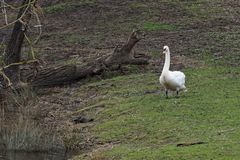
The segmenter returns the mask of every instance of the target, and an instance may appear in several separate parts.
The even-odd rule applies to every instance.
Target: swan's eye
[[[166,48],[162,49],[165,51],[166,51]]]

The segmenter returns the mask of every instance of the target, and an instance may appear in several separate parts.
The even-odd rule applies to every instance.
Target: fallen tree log
[[[28,74],[26,77],[29,84],[34,87],[43,86],[49,86],[65,84],[91,76],[98,75],[107,70],[111,70],[113,68],[118,68],[122,65],[144,65],[148,64],[149,57],[145,55],[141,55],[137,57],[131,52],[136,43],[142,39],[144,35],[141,31],[137,30],[132,32],[127,41],[122,47],[116,47],[112,53],[105,56],[99,58],[93,61],[80,65],[76,65],[72,64],[55,67],[51,67],[39,70],[34,74]]]

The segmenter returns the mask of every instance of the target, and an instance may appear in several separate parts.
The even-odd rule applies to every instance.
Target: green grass
[[[146,94],[146,91],[152,91],[159,90],[160,86],[158,80],[159,74],[153,73],[137,74],[121,76],[96,82],[89,83],[83,86],[85,90],[89,88],[94,88],[100,97],[89,105],[101,104],[105,104],[105,108],[101,109],[96,112],[92,111],[97,124],[91,129],[91,133],[102,143],[114,143],[113,147],[104,148],[104,145],[99,152],[92,152],[92,159],[121,159],[128,160],[145,159],[147,160],[158,159],[236,159],[240,156],[239,149],[240,145],[238,142],[240,135],[239,119],[240,109],[239,111],[240,97],[239,93],[240,83],[239,81],[240,73],[239,67],[232,67],[228,62],[234,63],[239,66],[239,27],[230,25],[236,13],[231,11],[231,6],[226,8],[225,3],[215,0],[176,1],[161,0],[161,4],[158,2],[132,2],[129,6],[134,14],[121,14],[121,17],[112,10],[104,10],[103,16],[110,17],[108,21],[101,19],[97,20],[95,25],[98,35],[94,31],[94,36],[79,35],[71,34],[61,34],[50,37],[56,39],[58,39],[67,44],[77,43],[78,44],[88,44],[94,40],[99,42],[108,34],[116,33],[121,34],[129,32],[134,28],[140,28],[146,31],[176,31],[185,30],[183,28],[197,30],[192,34],[204,35],[202,39],[200,37],[198,42],[204,42],[206,37],[206,44],[199,46],[190,44],[188,49],[200,56],[198,58],[215,67],[209,67],[190,69],[185,70],[187,81],[188,93],[180,93],[180,98],[176,98],[174,93],[166,100],[163,90],[158,94]],[[63,2],[46,8],[47,13],[56,13],[64,11],[68,9],[75,9],[84,3]],[[205,144],[182,147],[177,147],[177,143],[184,143],[197,142],[199,141],[207,142]],[[69,140],[69,146],[73,143],[78,143],[78,134],[82,131],[76,130],[76,137]],[[155,52],[150,47],[149,54],[153,57],[158,57],[159,53]],[[167,16],[160,10],[166,8],[170,9]],[[180,14],[181,16],[171,21],[166,18],[173,17]],[[165,21],[159,23],[159,16]],[[93,0],[89,5],[95,4]],[[219,22],[223,21],[223,27]],[[192,25],[198,27],[191,28]],[[165,4],[167,7],[160,6]],[[79,92],[83,92],[82,88]],[[76,157],[73,159],[80,159]]]
[[[145,94],[146,91],[157,90],[160,88],[158,82],[158,74],[149,73],[126,76],[121,76],[108,80],[91,84],[91,86],[112,83],[109,87],[98,87],[98,91],[102,93],[107,93],[101,103],[105,103],[108,107],[103,111],[96,117],[102,121],[92,129],[92,133],[101,141],[106,142],[119,142],[113,148],[94,155],[98,158],[108,159],[118,159],[131,160],[144,159],[148,160],[155,159],[232,159],[239,157],[240,153],[238,152],[240,145],[238,142],[240,134],[239,119],[240,110],[239,109],[240,100],[239,89],[240,85],[239,78],[240,72],[239,68],[210,67],[206,68],[190,69],[185,70],[187,81],[188,93],[181,93],[180,98],[176,98],[175,94],[166,99],[163,92],[160,94]],[[196,145],[185,147],[175,147],[179,143],[183,143],[196,142],[201,140],[207,144]]]
[[[195,18],[202,19],[208,19],[213,18],[213,16],[221,16],[225,15],[225,12],[223,7],[220,2],[216,0],[211,1],[207,0],[196,0],[190,3],[188,1],[184,2],[177,2],[179,6],[181,6],[182,10],[183,8],[186,14]]]
[[[187,14],[188,13],[190,15],[199,17],[204,18],[208,18],[209,16],[209,10],[207,10],[204,8],[202,3],[192,3],[190,4],[184,3],[185,8],[184,6],[184,8]]]
[[[63,33],[51,33],[49,34],[45,34],[47,35],[43,36],[44,41],[41,43],[46,43],[50,41],[52,41],[56,39],[60,40],[62,43],[69,44],[83,44],[81,45],[88,44],[94,37],[82,35],[80,35],[76,33],[67,33],[69,34]]]
[[[81,44],[85,44],[89,43],[90,39],[88,37],[76,34],[70,34],[66,35],[66,36],[64,40],[66,42],[72,44],[76,43]]]
[[[134,2],[129,6],[132,7],[134,9],[145,9],[149,7],[149,6],[141,2]]]
[[[65,10],[65,9],[70,7],[70,5],[68,5],[65,3],[61,3],[59,4],[58,4],[46,7],[45,10],[47,13],[52,13],[61,12]]]
[[[163,30],[172,31],[177,29],[177,27],[171,24],[159,23],[147,22],[149,23],[145,23],[143,26],[143,30],[152,31]]]
[[[226,64],[235,65],[239,65],[240,57],[239,42],[240,44],[240,31],[239,29],[234,32],[212,32],[208,33],[209,35],[212,39],[213,47],[216,51],[220,56],[216,57],[221,64],[222,65]],[[224,48],[221,47],[224,46]]]
[[[80,0],[76,1],[72,0],[73,1],[68,2],[70,1],[58,3],[44,8],[45,12],[48,13],[57,13],[62,12],[68,10],[72,10],[72,9],[86,5],[93,5],[95,2],[95,0]]]

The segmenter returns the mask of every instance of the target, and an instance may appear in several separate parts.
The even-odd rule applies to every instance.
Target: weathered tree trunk
[[[87,77],[99,74],[101,74],[103,71],[108,70],[115,66],[128,65],[128,64],[139,65],[143,65],[148,64],[149,57],[142,55],[136,58],[131,52],[132,49],[138,41],[142,38],[143,34],[139,31],[133,31],[130,36],[126,44],[121,47],[122,48],[116,47],[113,52],[113,53],[110,54],[97,59],[94,61],[89,62],[81,65],[67,65],[56,67],[52,67],[43,69],[37,72],[37,74],[31,74],[27,75],[27,79],[28,79],[30,84],[35,87],[40,86],[46,86],[59,85],[67,83]]]
[[[19,11],[17,18],[18,19],[14,25],[10,40],[8,43],[6,50],[6,53],[4,57],[4,61],[5,65],[7,65],[20,62],[21,58],[21,50],[24,39],[24,33],[26,32],[28,23],[29,23],[31,16],[30,10],[31,8],[28,4],[34,0],[23,0],[22,5],[23,7]],[[4,72],[14,85],[18,83],[20,79],[20,72],[19,67],[17,64],[6,69],[5,70]]]

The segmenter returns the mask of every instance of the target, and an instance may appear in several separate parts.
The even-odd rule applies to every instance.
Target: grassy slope
[[[87,84],[86,88],[96,87],[99,93],[103,95],[98,103],[106,104],[106,107],[98,112],[95,119],[100,122],[90,130],[92,134],[105,144],[110,144],[106,148],[93,152],[91,156],[85,156],[90,159],[209,159],[231,159],[238,158],[240,154],[238,150],[240,146],[238,142],[240,129],[238,120],[239,108],[239,67],[210,66],[204,68],[186,69],[187,82],[188,92],[181,94],[180,98],[175,98],[174,94],[170,99],[166,99],[163,92],[160,94],[146,94],[146,91],[159,90],[158,78],[159,74],[149,72],[142,74],[137,74],[121,76],[95,83]],[[200,0],[188,2],[186,1],[166,1],[162,0],[161,2],[152,1],[149,3],[135,1],[128,6],[135,12],[120,12],[122,16],[116,15],[119,11],[113,12],[104,8],[103,16],[110,17],[107,22],[103,20],[98,16],[95,29],[94,36],[90,33],[86,35],[73,36],[77,34],[67,34],[63,41],[71,44],[76,42],[85,45],[93,41],[99,37],[104,37],[103,33],[111,33],[120,32],[121,34],[131,30],[137,26],[148,32],[153,36],[158,32],[162,33],[161,36],[156,35],[157,38],[177,33],[172,39],[163,39],[168,43],[175,47],[178,52],[184,51],[186,55],[197,53],[207,61],[218,59],[217,64],[229,64],[239,66],[239,34],[240,29],[238,23],[234,19],[238,14],[238,9],[225,8],[229,5],[218,1]],[[70,9],[83,4],[76,1],[66,7],[65,3],[51,7],[47,7],[46,12],[53,13]],[[197,142],[198,141],[206,142],[206,144],[197,145],[185,147],[175,147],[179,143]],[[194,31],[183,40],[183,45],[179,40],[174,41],[178,34],[184,34],[187,30]],[[97,6],[98,1],[93,1],[83,5]],[[151,38],[151,44],[163,43],[158,38],[156,43]],[[80,155],[72,159],[84,159]],[[102,41],[98,41],[93,46],[97,45]],[[170,16],[175,18],[168,19]],[[56,36],[62,35],[57,33]],[[96,37],[96,33],[100,33]],[[124,26],[120,25],[122,22]]]
[[[239,78],[240,73],[239,67],[217,66],[213,67],[209,66],[204,68],[186,69],[188,93],[181,93],[180,98],[172,97],[166,100],[163,92],[159,94],[146,94],[145,91],[159,90],[158,74],[149,72],[142,74],[137,74],[121,76],[95,83],[84,85],[83,88],[97,87],[102,100],[98,102],[106,104],[105,110],[100,110],[95,118],[99,123],[91,129],[91,133],[100,141],[114,148],[107,147],[93,153],[91,159],[217,159],[236,159],[240,156],[239,149],[240,145],[238,142],[240,130],[238,122],[239,108],[239,89],[240,85]],[[168,43],[179,53],[187,55],[197,53],[207,60],[218,58],[217,64],[228,64],[239,66],[239,35],[240,31],[239,22],[239,8],[233,1],[225,2],[214,0],[198,0],[192,1],[164,0],[145,2],[134,1],[119,5],[116,3],[112,11],[112,3],[108,3],[109,7],[105,6],[104,2],[101,3],[102,16],[92,17],[98,8],[100,0],[70,0],[45,8],[46,14],[52,14],[54,20],[46,25],[54,28],[43,36],[42,44],[45,48],[49,44],[52,48],[56,44],[57,53],[67,52],[68,48],[74,48],[72,44],[78,44],[77,48],[95,46],[106,43],[108,38],[115,34],[111,41],[115,38],[119,41],[117,35],[126,34],[134,28],[138,27],[146,31],[153,39],[149,39],[149,44],[144,44],[147,40],[141,45],[146,45],[144,50],[155,51],[162,47],[162,43]],[[55,19],[60,12],[76,12],[76,15],[83,15],[82,19],[78,17],[70,16],[64,19],[64,23],[57,23],[60,19]],[[207,144],[184,147],[175,147],[179,143],[192,142],[203,141]],[[87,22],[85,15],[77,12],[79,9],[94,10],[94,12],[87,12],[91,18]],[[180,41],[174,39],[189,30],[196,30]],[[59,54],[47,54],[47,59],[51,56],[59,58]],[[64,25],[72,24],[75,28],[70,29]],[[79,30],[86,26],[89,32]],[[73,159],[84,159],[77,156]],[[53,27],[61,25],[57,29]],[[60,14],[61,20],[64,15]],[[169,35],[171,39],[167,39]]]
[[[239,68],[223,67],[210,67],[198,69],[186,69],[188,93],[182,93],[180,98],[176,98],[173,94],[170,99],[166,99],[163,92],[160,94],[146,94],[145,91],[158,89],[158,75],[149,73],[138,75],[122,76],[92,84],[90,85],[96,85],[110,83],[114,84],[112,87],[102,88],[100,92],[106,93],[105,98],[101,103],[107,104],[107,108],[96,117],[102,121],[91,130],[101,141],[107,142],[118,143],[111,148],[96,153],[92,159],[155,159],[215,159],[236,158],[240,156],[239,149],[240,145],[238,142],[240,130],[238,116],[240,113],[239,107],[240,101],[239,89],[240,85],[239,78],[240,71]],[[204,144],[185,147],[175,147],[179,143],[190,143],[199,141],[207,142]]]

